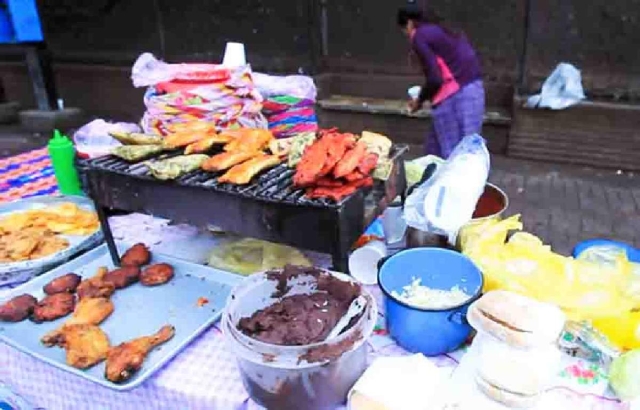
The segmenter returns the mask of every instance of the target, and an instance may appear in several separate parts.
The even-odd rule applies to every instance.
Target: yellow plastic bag
[[[501,221],[487,221],[482,224],[467,228],[461,241],[463,253],[470,257],[483,272],[485,280],[484,291],[499,289],[514,291],[539,300],[556,304],[564,310],[570,320],[596,319],[624,315],[633,309],[633,299],[625,293],[630,283],[631,265],[624,255],[620,255],[607,265],[565,257],[555,253],[537,237],[520,231],[506,241],[509,231],[523,229],[518,215]]]
[[[208,263],[211,266],[219,269],[241,274],[247,275],[272,269],[281,268],[288,264],[304,266],[312,266],[311,262],[298,250],[288,246],[272,243],[251,238],[244,238],[242,239],[232,240],[217,247],[211,252]]]

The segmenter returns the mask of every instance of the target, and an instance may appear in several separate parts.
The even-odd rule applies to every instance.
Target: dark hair
[[[428,7],[424,10],[415,4],[411,4],[400,8],[397,13],[397,24],[404,29],[411,20],[419,24],[434,24],[439,26],[447,33],[454,36],[458,36],[462,34],[461,32],[448,26],[444,21],[445,20],[432,9]]]

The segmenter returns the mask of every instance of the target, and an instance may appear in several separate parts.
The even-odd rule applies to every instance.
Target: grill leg
[[[115,266],[118,267],[120,266],[120,259],[113,235],[105,212],[105,208],[101,206],[94,202],[95,206],[102,230],[110,255]]]
[[[348,274],[348,252],[346,252],[341,249],[338,249],[333,252],[332,257],[332,270],[343,273]]]

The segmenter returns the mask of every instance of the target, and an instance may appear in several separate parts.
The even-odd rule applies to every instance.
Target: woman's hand
[[[408,110],[410,114],[412,114],[416,112],[422,108],[422,103],[418,102],[420,101],[416,99],[413,99],[408,102]]]

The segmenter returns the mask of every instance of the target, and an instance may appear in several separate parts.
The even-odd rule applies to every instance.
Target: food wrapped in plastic
[[[616,341],[616,345],[626,345],[633,341],[640,343],[640,337],[636,329],[631,329],[635,322],[632,317],[637,307],[638,294],[633,285],[632,266],[624,254],[620,254],[614,259],[605,264],[587,260],[578,260],[555,253],[537,237],[528,233],[518,232],[507,241],[509,231],[522,229],[519,215],[500,221],[490,220],[467,229],[461,239],[463,253],[471,258],[483,272],[485,280],[485,291],[499,289],[508,290],[559,306],[571,321],[591,320],[604,333]],[[617,334],[621,328],[628,329],[624,335]],[[606,327],[600,328],[604,323]]]
[[[251,238],[233,238],[214,248],[209,258],[209,265],[218,269],[246,275],[271,269],[283,268],[285,265],[312,266],[312,263],[297,249],[287,246],[268,242]]]

